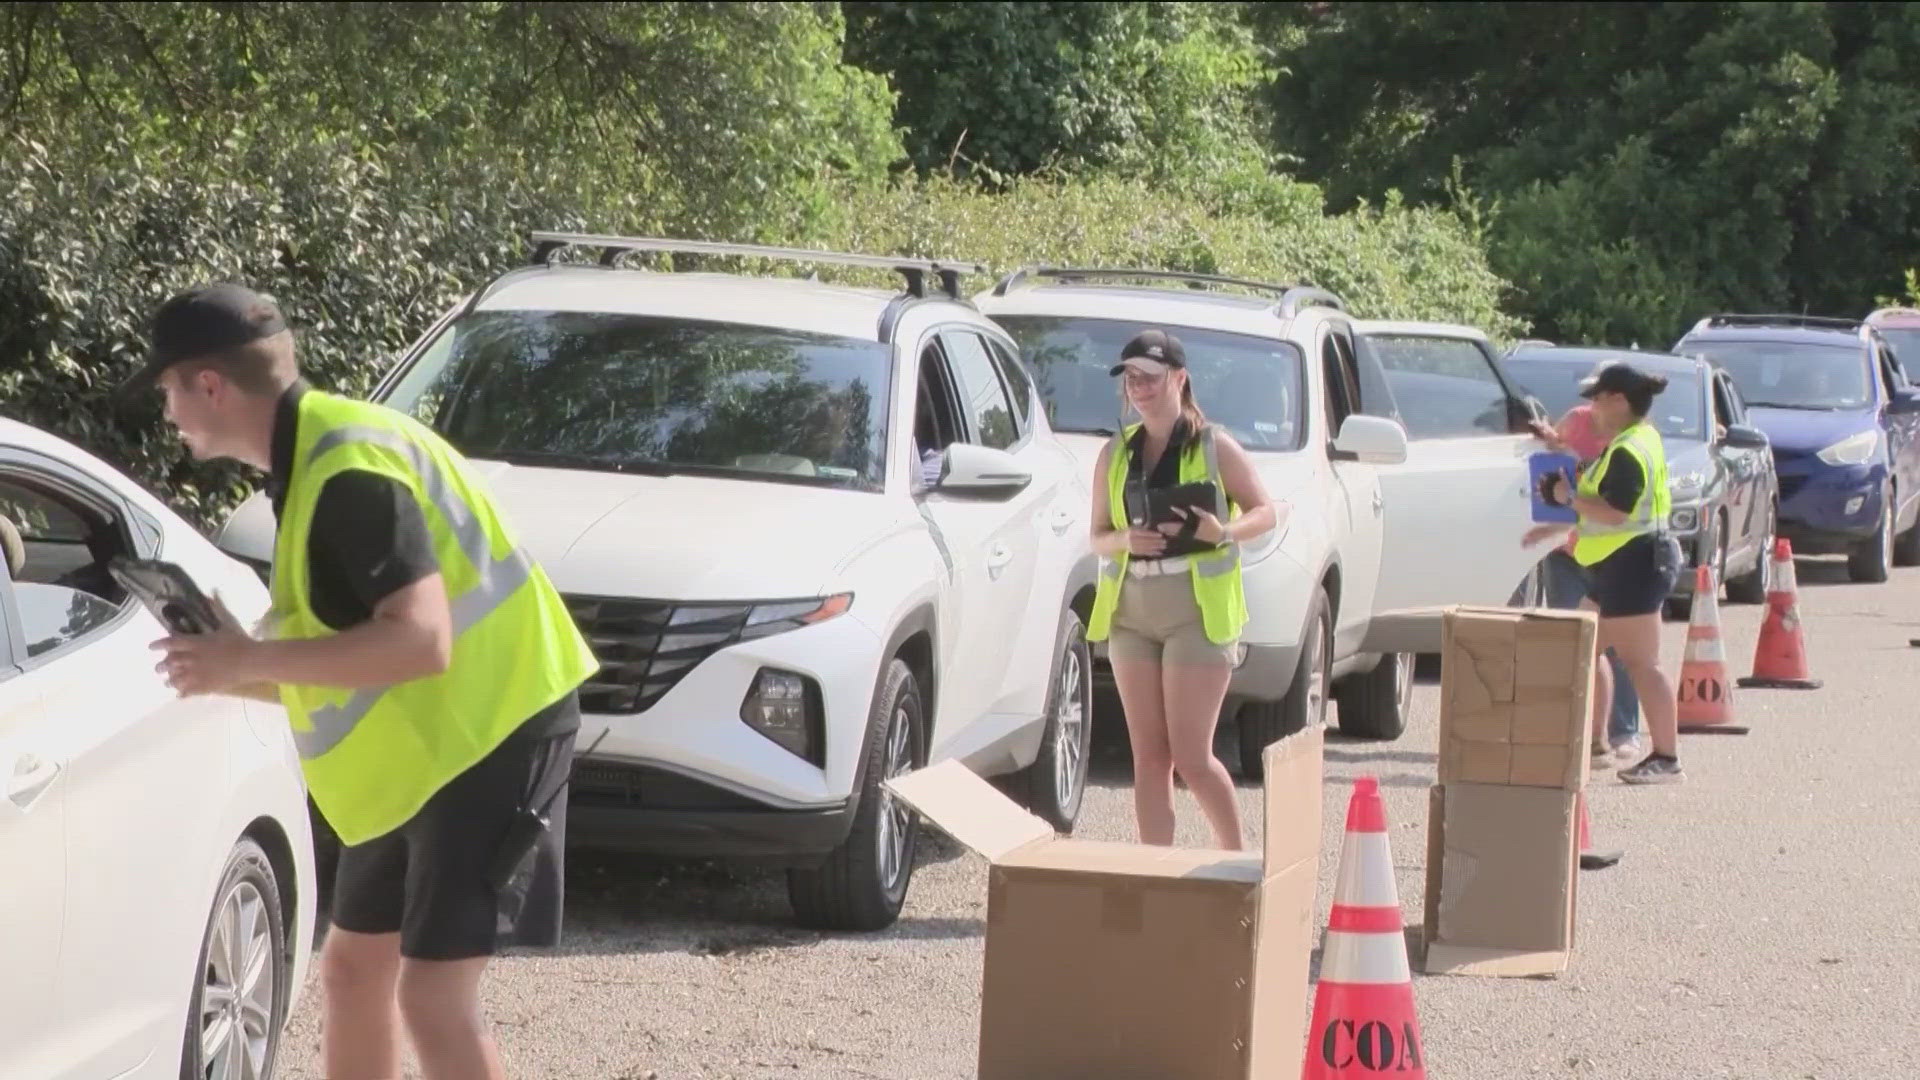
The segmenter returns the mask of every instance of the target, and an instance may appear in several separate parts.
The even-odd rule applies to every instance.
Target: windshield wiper
[[[1111,436],[1115,434],[1115,429],[1107,427],[1057,427],[1053,429],[1058,433],[1073,433],[1094,434],[1100,436]]]
[[[1842,406],[1801,403],[1794,403],[1763,401],[1751,401],[1747,403],[1749,408],[1758,407],[1784,409],[1802,411],[1834,411]]]

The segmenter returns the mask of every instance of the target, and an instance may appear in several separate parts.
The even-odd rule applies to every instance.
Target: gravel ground
[[[1911,698],[1919,689],[1919,571],[1900,571],[1884,586],[1850,586],[1838,562],[1801,561],[1801,600],[1819,692],[1741,691],[1734,703],[1751,736],[1688,736],[1686,785],[1633,790],[1602,774],[1589,793],[1597,845],[1627,850],[1618,867],[1581,874],[1577,945],[1570,972],[1558,981],[1416,977],[1415,990],[1432,1077],[1766,1078],[1836,1080],[1920,1075],[1920,1052],[1904,1034],[1920,1011],[1920,858],[1913,822],[1920,814],[1920,743],[1912,737]],[[566,1078],[865,1078],[959,1080],[973,1075],[985,893],[985,861],[929,832],[902,920],[886,934],[830,937],[791,929],[779,876],[720,867],[572,856],[567,942],[552,954],[512,954],[495,964],[486,1002],[511,1076]],[[1434,776],[1437,687],[1420,685],[1410,730],[1392,745],[1329,740],[1319,925],[1324,926],[1351,779],[1377,774],[1387,799],[1403,910],[1416,923],[1421,909],[1427,788]],[[1124,747],[1103,740],[1077,836],[1131,840],[1130,797]],[[311,984],[289,1032],[282,1076],[318,1078],[318,987]],[[1747,673],[1762,608],[1721,605],[1734,675]],[[1197,807],[1182,793],[1179,843],[1208,842]],[[1667,657],[1677,666],[1686,627],[1669,623]],[[1249,827],[1258,829],[1259,789],[1241,789]]]

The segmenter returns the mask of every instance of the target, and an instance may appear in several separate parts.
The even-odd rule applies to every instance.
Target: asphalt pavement
[[[1688,735],[1683,741],[1686,784],[1633,789],[1602,773],[1589,788],[1596,845],[1626,850],[1617,867],[1581,873],[1576,947],[1569,972],[1559,979],[1414,978],[1430,1077],[1761,1078],[1839,1080],[1920,1076],[1912,1025],[1920,1006],[1920,742],[1914,735],[1920,660],[1920,569],[1898,570],[1886,585],[1849,585],[1837,560],[1800,561],[1801,604],[1817,692],[1737,690],[1734,705],[1751,735]],[[986,898],[985,861],[929,831],[902,920],[881,935],[822,935],[791,928],[778,875],[711,865],[572,855],[566,941],[553,953],[514,953],[495,963],[485,997],[510,1076],[579,1080],[758,1078],[953,1080],[972,1077]],[[1410,924],[1421,918],[1427,788],[1434,778],[1438,687],[1419,685],[1410,730],[1390,745],[1328,738],[1321,890],[1315,925],[1324,927],[1352,779],[1377,775],[1387,802],[1402,907]],[[1077,836],[1132,840],[1131,804],[1124,744],[1102,738]],[[281,1076],[319,1078],[317,982],[290,1026]],[[1721,604],[1733,675],[1748,674],[1763,607]],[[1209,842],[1198,808],[1181,792],[1178,843]],[[1666,659],[1677,672],[1686,625],[1668,623]],[[1249,829],[1259,829],[1259,787],[1241,786]]]

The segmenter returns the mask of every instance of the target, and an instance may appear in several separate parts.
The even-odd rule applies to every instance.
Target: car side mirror
[[[1725,433],[1722,439],[1723,444],[1731,448],[1760,450],[1770,448],[1770,438],[1759,429],[1748,425],[1732,424],[1725,427]]]
[[[1400,464],[1408,457],[1408,438],[1405,428],[1396,421],[1366,414],[1353,414],[1345,420],[1333,444],[1333,452],[1341,458],[1378,464]]]
[[[1920,413],[1920,388],[1909,386],[1895,389],[1892,394],[1889,406],[1889,411],[1896,414],[1907,414]]]
[[[953,443],[945,449],[941,474],[933,489],[949,495],[998,501],[1010,499],[1026,488],[1033,479],[1032,472],[1006,451],[969,443]]]

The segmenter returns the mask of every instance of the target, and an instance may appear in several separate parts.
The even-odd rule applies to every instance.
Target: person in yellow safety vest
[[[1176,768],[1200,804],[1221,849],[1242,849],[1242,831],[1231,776],[1212,751],[1213,734],[1238,653],[1238,638],[1247,617],[1238,545],[1276,527],[1278,516],[1246,451],[1226,432],[1208,423],[1195,401],[1183,346],[1171,333],[1149,329],[1127,342],[1110,374],[1124,377],[1123,400],[1141,419],[1123,428],[1100,453],[1094,469],[1091,542],[1103,562],[1087,634],[1089,641],[1105,640],[1132,743],[1137,828],[1141,843],[1170,846],[1174,839],[1173,772]],[[1169,489],[1198,484],[1211,485],[1213,510],[1164,501]],[[1148,511],[1153,495],[1162,495],[1165,515]]]
[[[1645,417],[1667,381],[1663,376],[1641,371],[1622,361],[1603,366],[1581,382],[1581,395],[1591,401],[1592,420],[1610,442],[1572,488],[1566,476],[1555,477],[1544,494],[1557,505],[1570,506],[1577,512],[1573,557],[1589,574],[1588,594],[1580,607],[1599,613],[1598,650],[1613,649],[1622,660],[1647,717],[1653,747],[1645,759],[1617,773],[1622,781],[1635,784],[1674,783],[1685,779],[1678,757],[1677,705],[1674,685],[1660,667],[1660,611],[1680,572],[1681,556],[1678,544],[1664,529],[1670,513],[1669,479],[1662,435]],[[1612,700],[1612,671],[1607,663],[1596,667],[1592,736],[1594,761],[1606,760],[1612,752],[1605,740],[1606,705]],[[1528,531],[1526,543],[1530,546],[1566,528],[1551,522]]]
[[[564,796],[580,717],[578,688],[598,665],[545,572],[522,550],[463,459],[444,441],[406,415],[311,388],[299,374],[291,331],[273,301],[241,286],[221,284],[183,292],[157,310],[149,360],[122,391],[158,387],[169,419],[196,460],[231,458],[268,471],[278,525],[267,626],[257,640],[221,606],[223,626],[213,633],[162,638],[159,668],[180,694],[231,693],[276,700],[286,707],[311,798],[342,841],[322,959],[324,1074],[339,1078],[400,1076],[399,1021],[403,1018],[426,1076],[489,1079],[504,1075],[480,1005],[480,983],[510,907],[546,911],[548,941],[557,937]],[[552,867],[526,885],[536,860]]]

